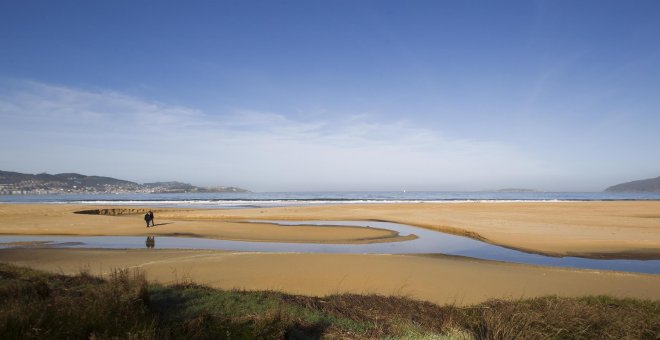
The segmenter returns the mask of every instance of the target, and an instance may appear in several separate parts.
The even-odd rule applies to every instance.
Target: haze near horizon
[[[411,2],[375,1],[196,2],[192,4],[168,1],[150,2],[8,1],[0,3],[0,165],[2,170],[36,173],[76,172],[143,182],[176,180],[201,185],[239,186],[255,191],[374,190],[484,190],[516,187],[550,191],[599,191],[613,184],[660,175],[659,147],[660,67],[660,3],[653,1],[626,2],[614,1]]]

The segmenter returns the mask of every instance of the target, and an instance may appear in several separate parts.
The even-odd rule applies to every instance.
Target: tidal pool
[[[528,253],[490,244],[473,239],[397,223],[368,221],[252,221],[263,223],[274,223],[283,227],[299,225],[336,226],[355,226],[380,228],[393,230],[404,236],[413,234],[419,237],[413,240],[387,243],[355,244],[278,243],[274,242],[253,242],[177,237],[146,236],[142,237],[128,236],[0,236],[0,248],[31,247],[100,248],[122,249],[141,248],[172,249],[213,249],[235,251],[268,252],[313,253],[374,254],[439,254],[461,256],[489,260],[547,266],[564,267],[660,274],[660,260],[610,260],[573,257],[554,257]]]

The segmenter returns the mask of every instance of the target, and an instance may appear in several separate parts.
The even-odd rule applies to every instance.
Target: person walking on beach
[[[155,226],[154,217],[154,215],[152,211],[150,211],[148,213],[149,215],[149,219],[151,222],[152,227]]]
[[[146,227],[148,228],[150,226],[151,216],[149,212],[148,212],[144,215],[144,219],[146,223]]]

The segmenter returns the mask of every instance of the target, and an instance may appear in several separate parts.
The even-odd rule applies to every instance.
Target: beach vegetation
[[[0,339],[35,338],[107,339],[116,338],[139,339],[307,339],[329,338],[350,339],[371,338],[394,339],[657,339],[660,334],[660,302],[599,296],[572,298],[554,296],[514,300],[492,300],[472,306],[447,305],[443,306],[404,297],[371,295],[339,294],[322,297],[299,296],[270,291],[219,290],[186,281],[171,285],[149,283],[143,272],[136,270],[116,269],[105,278],[94,277],[84,270],[73,276],[52,274],[0,263]]]

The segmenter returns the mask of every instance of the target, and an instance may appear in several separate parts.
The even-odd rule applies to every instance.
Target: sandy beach
[[[240,221],[257,219],[294,220],[375,220],[397,222],[469,236],[507,247],[554,255],[576,254],[601,257],[618,256],[629,258],[660,258],[660,202],[568,202],[560,203],[374,204],[227,210],[155,209],[157,227],[146,229],[142,218],[143,208],[8,204],[0,205],[0,233],[32,235],[143,235],[191,236],[240,240],[286,242],[354,243],[400,241],[401,237],[389,231],[375,228],[324,227],[301,226],[284,228],[268,224],[247,224]],[[660,299],[660,276],[601,271],[553,268],[503,263],[437,255],[363,255],[252,253],[194,250],[137,249],[132,250],[66,249],[0,249],[0,261],[56,272],[76,273],[83,269],[102,275],[117,267],[143,268],[150,279],[165,283],[189,280],[219,288],[270,289],[299,294],[322,295],[345,292],[360,293],[399,294],[439,303],[470,304],[492,298],[513,298],[552,295],[572,296],[602,294],[625,297]],[[101,214],[77,214],[73,212],[98,209]]]
[[[141,216],[146,209],[131,207],[101,207],[66,205],[34,205],[6,204],[0,205],[0,234],[49,235],[131,235],[190,236],[234,240],[329,243],[356,243],[400,241],[391,231],[373,228],[328,227],[324,228],[299,226],[283,228],[268,224],[247,224],[238,222],[248,220],[367,220],[396,222],[475,238],[490,243],[524,251],[552,255],[567,255],[610,258],[649,258],[660,259],[660,202],[654,201],[621,202],[472,203],[450,204],[388,204],[336,205],[258,209],[227,209],[223,210],[205,209],[155,209],[157,227],[146,229]],[[75,211],[98,211],[107,215],[74,214]]]

